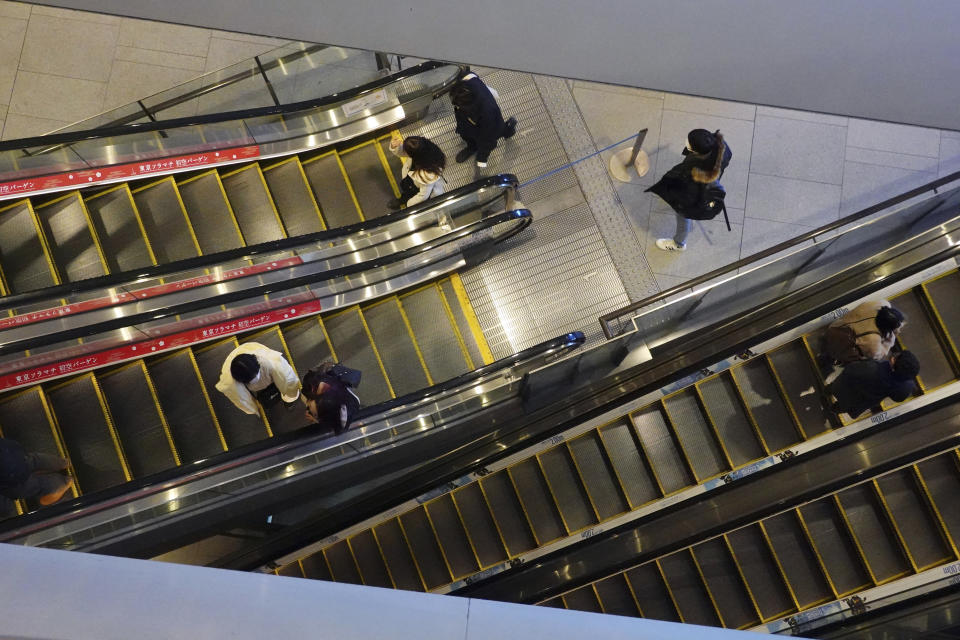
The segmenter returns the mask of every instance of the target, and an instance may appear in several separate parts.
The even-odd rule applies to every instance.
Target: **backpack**
[[[725,220],[728,231],[732,231],[726,209],[725,204],[725,189],[718,183],[712,183],[704,189],[702,201],[695,207],[686,209],[682,212],[683,217],[695,220],[710,220],[714,218],[722,211],[724,215]]]
[[[823,338],[823,353],[841,365],[864,359],[863,354],[856,342],[859,337],[872,334],[880,335],[878,331],[869,331],[857,334],[849,325],[829,326]]]

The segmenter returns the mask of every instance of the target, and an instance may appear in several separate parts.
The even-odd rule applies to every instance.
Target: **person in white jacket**
[[[300,395],[300,384],[297,374],[282,354],[256,342],[249,342],[240,345],[227,356],[222,367],[220,378],[216,385],[216,389],[225,395],[237,408],[250,415],[258,414],[257,394],[265,391],[274,384],[283,401],[288,404],[296,401]]]
[[[403,161],[401,173],[402,179],[400,186],[401,196],[388,202],[389,209],[398,209],[404,206],[412,206],[432,197],[440,196],[444,191],[442,174],[446,164],[446,156],[438,146],[427,138],[419,136],[410,136],[404,140],[395,130],[392,136],[389,149]]]

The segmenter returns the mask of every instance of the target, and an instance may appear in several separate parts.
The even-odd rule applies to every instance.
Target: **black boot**
[[[405,201],[398,198],[393,198],[386,203],[388,208],[391,210],[398,210],[405,205]]]
[[[458,152],[455,157],[456,163],[462,163],[466,161],[476,153],[476,149],[471,147],[466,147]]]
[[[514,117],[510,117],[505,123],[503,138],[508,139],[512,137],[516,133],[517,119]]]

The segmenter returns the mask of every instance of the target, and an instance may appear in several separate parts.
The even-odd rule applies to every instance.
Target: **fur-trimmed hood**
[[[696,182],[704,184],[709,184],[718,180],[722,171],[723,161],[726,154],[726,144],[721,133],[718,131],[714,133],[717,143],[716,148],[711,154],[697,158],[698,164],[691,169],[691,177]]]

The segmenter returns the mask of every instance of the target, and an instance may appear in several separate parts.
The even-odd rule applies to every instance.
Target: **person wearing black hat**
[[[655,184],[646,190],[659,196],[674,209],[676,216],[676,230],[673,238],[661,238],[656,241],[657,248],[667,251],[683,251],[686,247],[686,239],[691,226],[691,219],[705,219],[696,215],[706,202],[708,186],[716,185],[722,176],[732,157],[732,153],[719,130],[712,133],[704,129],[694,129],[688,134],[685,148],[682,153],[685,157],[682,162],[674,166]]]
[[[475,73],[468,73],[451,88],[450,97],[454,108],[456,123],[456,130],[466,145],[455,157],[456,163],[463,163],[475,154],[477,166],[481,168],[486,167],[489,155],[496,147],[500,138],[509,139],[516,131],[517,119],[512,117],[504,121],[501,111],[494,94]]]

